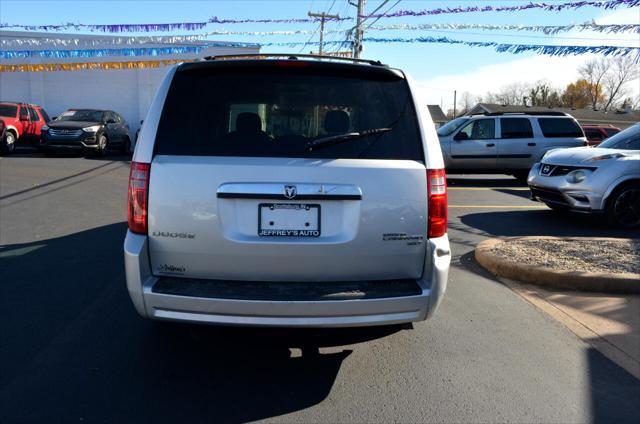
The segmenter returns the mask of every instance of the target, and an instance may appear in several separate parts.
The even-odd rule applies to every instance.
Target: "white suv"
[[[561,147],[575,147],[588,145],[583,131],[575,118],[562,112],[551,112],[490,113],[459,117],[439,128],[438,132],[446,166],[447,172],[501,173],[513,175],[525,181],[532,164],[537,163],[548,150]]]
[[[257,57],[217,57],[172,67],[153,101],[135,149],[129,181],[128,230],[124,245],[127,287],[138,313],[149,318],[223,324],[278,326],[354,326],[422,321],[434,312],[445,291],[451,255],[447,235],[447,192],[443,162],[434,125],[411,80],[401,71],[376,62],[305,56],[261,55]]]

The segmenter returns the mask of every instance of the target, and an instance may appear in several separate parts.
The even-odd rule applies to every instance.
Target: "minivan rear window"
[[[261,66],[254,68],[213,67],[179,70],[175,74],[165,102],[156,136],[155,154],[166,155],[315,158],[355,158],[424,160],[422,144],[411,95],[405,79],[394,73],[370,75],[362,72],[340,72],[311,64],[303,63],[305,67]],[[380,128],[392,128],[384,132],[373,132],[366,136],[308,151],[307,143],[323,138],[349,133],[357,133]]]
[[[570,138],[575,137],[584,137],[583,131],[577,123],[572,118],[537,118],[544,137],[551,138],[561,138],[566,137]]]

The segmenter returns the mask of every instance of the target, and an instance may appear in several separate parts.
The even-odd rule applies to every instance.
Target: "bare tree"
[[[496,99],[500,104],[507,105],[525,105],[530,90],[526,83],[512,83],[501,88],[500,92],[496,94]]]
[[[609,67],[606,59],[602,58],[603,59],[595,59],[588,62],[579,69],[579,72],[582,78],[588,82],[589,88],[589,98],[592,110],[597,110],[598,106],[603,102],[603,83]]]
[[[611,59],[609,62],[608,70],[605,76],[603,84],[603,91],[605,99],[604,108],[605,111],[611,107],[615,106],[616,102],[622,98],[627,94],[626,84],[630,82],[636,80],[640,74],[640,68],[631,56],[621,56]]]
[[[461,102],[462,106],[461,113],[463,114],[467,112],[474,106],[474,102],[473,97],[471,93],[467,91],[466,91],[462,93],[461,98]]]

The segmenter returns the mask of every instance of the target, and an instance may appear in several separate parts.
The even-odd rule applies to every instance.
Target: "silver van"
[[[583,130],[574,118],[562,112],[489,113],[458,117],[438,129],[438,133],[447,172],[488,173],[510,174],[525,181],[532,165],[538,162],[548,150],[561,147],[574,147],[588,145]]]
[[[447,193],[444,166],[435,128],[412,81],[405,73],[373,61],[309,56],[260,55],[215,57],[172,67],[159,89],[144,122],[133,156],[128,191],[128,230],[124,244],[127,288],[138,313],[154,319],[237,325],[284,326],[357,326],[422,321],[434,312],[445,291],[451,255],[447,235]]]

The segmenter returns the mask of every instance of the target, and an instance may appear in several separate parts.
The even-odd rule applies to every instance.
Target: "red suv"
[[[622,130],[609,124],[587,124],[582,126],[589,145],[594,146],[600,144],[604,140],[621,131]]]
[[[38,146],[40,141],[41,127],[51,120],[43,108],[36,105],[23,103],[5,102],[0,102],[0,119],[3,120],[6,128],[6,135],[5,139],[0,146],[0,150],[4,153],[11,153],[18,141],[22,143]]]

